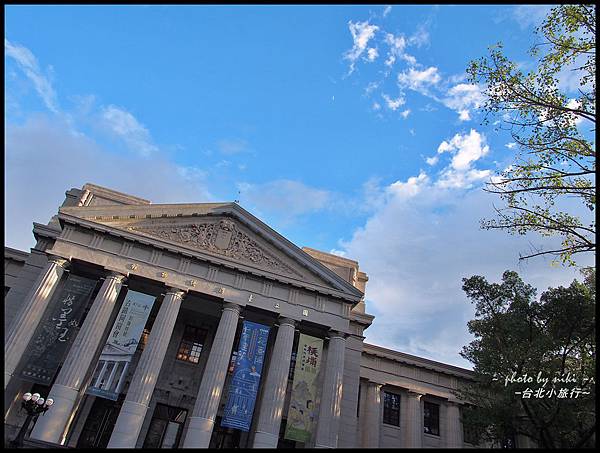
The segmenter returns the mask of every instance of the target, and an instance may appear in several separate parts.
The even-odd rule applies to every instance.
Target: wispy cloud
[[[345,53],[344,58],[350,61],[349,75],[355,70],[355,63],[367,48],[369,42],[374,36],[379,27],[371,24],[367,21],[361,22],[355,22],[349,21],[348,25],[353,39],[353,47]]]
[[[481,89],[478,85],[461,83],[450,88],[445,97],[442,98],[442,103],[457,112],[461,121],[467,121],[471,119],[471,111],[477,109],[483,105],[485,98]]]
[[[252,207],[260,213],[269,215],[274,213],[284,218],[287,223],[293,221],[297,216],[323,210],[327,208],[332,199],[333,195],[330,191],[310,187],[297,180],[280,179],[261,184],[242,182],[237,184],[240,194],[240,199],[244,204]]]
[[[102,109],[101,116],[103,126],[111,133],[122,140],[128,148],[142,156],[146,157],[158,152],[158,148],[153,142],[150,133],[147,128],[136,119],[135,116],[123,108],[112,105]]]
[[[56,93],[48,77],[42,73],[37,60],[33,53],[27,48],[18,44],[14,44],[5,38],[5,50],[6,54],[15,60],[19,67],[33,84],[36,91],[41,98],[48,109],[54,113],[59,113],[59,107]]]
[[[248,144],[247,140],[239,139],[220,139],[216,144],[218,150],[223,154],[228,155],[232,155],[241,153],[249,151]]]
[[[432,66],[422,70],[411,68],[398,74],[398,82],[401,88],[408,88],[418,92],[427,93],[430,87],[439,83],[441,79],[437,67]]]
[[[513,8],[512,13],[512,17],[519,25],[523,29],[530,27],[536,27],[540,25],[553,6],[554,5],[520,5]]]
[[[390,110],[395,111],[403,105],[405,104],[405,99],[401,96],[395,99],[391,98],[391,97],[384,93],[382,96],[386,103],[386,105]]]

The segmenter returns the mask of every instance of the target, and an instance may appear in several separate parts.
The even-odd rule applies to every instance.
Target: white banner
[[[113,400],[117,400],[130,365],[156,297],[134,291],[128,290],[126,297],[114,323],[93,375],[91,383],[86,393]]]

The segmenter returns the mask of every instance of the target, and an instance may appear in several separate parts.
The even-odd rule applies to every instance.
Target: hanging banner
[[[51,384],[83,321],[86,307],[98,281],[75,275],[70,273],[58,297],[55,297],[46,315],[37,330],[33,342],[29,344],[27,360],[22,366],[18,375],[25,380],[46,385]]]
[[[256,397],[258,391],[270,327],[264,325],[244,320],[237,356],[229,389],[227,402],[224,411],[224,415],[221,423],[222,427],[236,428],[247,432],[250,428]]]
[[[315,403],[317,394],[317,378],[319,371],[324,340],[303,334],[300,334],[299,338],[292,390],[284,438],[305,443],[310,440],[317,412],[317,408]]]
[[[113,400],[117,400],[127,374],[129,366],[137,347],[156,297],[138,292],[129,290],[114,323],[95,370],[90,385],[87,390],[89,394]]]

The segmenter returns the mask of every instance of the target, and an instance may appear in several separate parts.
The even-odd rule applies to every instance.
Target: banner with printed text
[[[224,415],[221,423],[222,427],[236,428],[247,432],[250,428],[263,365],[270,327],[264,325],[244,320],[241,334],[237,356],[229,389],[227,402],[224,411]]]
[[[317,377],[319,372],[324,340],[300,333],[290,401],[284,438],[305,443],[310,440],[318,410],[315,403],[317,395]]]
[[[156,298],[153,296],[134,291],[128,290],[127,294],[115,321],[106,343],[104,346],[90,384],[87,390],[89,394],[113,400],[117,400],[124,383],[132,359],[136,351],[149,315]]]
[[[83,321],[86,307],[96,285],[97,280],[69,274],[59,295],[55,297],[46,315],[37,330],[33,341],[29,344],[27,359],[17,374],[23,379],[46,385],[51,384]]]

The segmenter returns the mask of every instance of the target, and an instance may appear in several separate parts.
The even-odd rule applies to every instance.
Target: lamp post
[[[46,400],[37,393],[32,394],[28,392],[22,396],[21,406],[27,413],[27,417],[16,438],[11,442],[11,446],[16,447],[23,447],[23,440],[29,428],[32,419],[37,418],[40,414],[44,414],[50,407],[55,402],[50,398]]]

